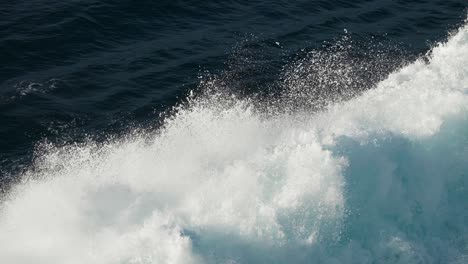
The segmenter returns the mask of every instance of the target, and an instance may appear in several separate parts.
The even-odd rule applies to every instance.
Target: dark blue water
[[[226,70],[226,64],[236,48],[241,50],[241,56],[255,62],[254,67],[246,67],[250,62],[239,62],[244,68],[234,82],[241,80],[255,89],[261,89],[277,79],[277,71],[303,49],[316,49],[326,41],[332,41],[341,37],[345,28],[357,38],[381,37],[383,42],[396,43],[410,55],[425,53],[433,43],[447,36],[448,31],[460,25],[465,17],[466,1],[445,1],[294,1],[225,1],[145,1],[136,3],[131,1],[17,1],[0,4],[0,160],[3,166],[8,166],[30,154],[34,143],[44,138],[73,137],[85,133],[107,133],[118,131],[132,123],[140,124],[157,119],[157,113],[173,105],[190,89],[197,86],[199,73],[204,71],[217,72]]]
[[[0,235],[15,241],[12,248],[0,246],[0,259],[12,263],[130,263],[341,263],[348,258],[350,263],[467,263],[467,217],[466,121],[448,110],[452,103],[456,113],[465,113],[462,108],[465,92],[458,94],[458,82],[464,82],[465,57],[453,54],[467,46],[451,44],[432,61],[432,47],[447,40],[466,24],[467,0],[395,1],[386,0],[262,1],[92,1],[20,0],[0,2],[0,190],[14,198],[0,217]],[[38,183],[32,187],[12,187],[23,179],[63,178],[66,182]],[[406,90],[393,97],[366,95],[360,99],[352,99],[377,87],[377,91],[394,91],[396,86]],[[192,93],[203,94],[184,108],[172,110]],[[437,89],[412,93],[414,84]],[[408,72],[396,73],[395,80],[387,76],[408,65]],[[457,93],[433,92],[444,85]],[[323,115],[315,114],[335,104],[340,105]],[[308,150],[310,140],[317,140],[319,148]],[[135,226],[141,227],[139,234],[125,233]],[[327,175],[311,181],[302,175]],[[418,63],[426,63],[430,74],[425,72]],[[258,110],[246,112],[244,103]],[[86,246],[95,242],[96,252]],[[444,59],[454,64],[442,67]]]

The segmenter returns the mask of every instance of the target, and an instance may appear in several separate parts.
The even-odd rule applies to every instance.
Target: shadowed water
[[[465,263],[468,259],[467,192],[468,150],[468,27],[465,22],[466,2],[375,1],[260,2],[205,3],[178,1],[140,4],[108,1],[69,2],[38,1],[0,5],[2,31],[3,63],[0,99],[1,178],[4,189],[0,205],[0,263],[425,263]]]

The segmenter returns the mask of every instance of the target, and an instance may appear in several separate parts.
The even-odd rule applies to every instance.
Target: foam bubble
[[[290,112],[265,115],[249,101],[216,94],[189,100],[187,106],[181,106],[159,131],[134,135],[103,144],[92,143],[60,147],[44,144],[38,152],[39,158],[33,168],[23,174],[24,183],[15,186],[1,204],[0,221],[0,262],[5,263],[254,263],[302,263],[314,261],[332,263],[407,263],[456,262],[467,258],[466,204],[467,138],[468,29],[466,25],[448,40],[433,49],[428,63],[418,60],[393,73],[372,89],[348,101],[334,104],[319,112]]]

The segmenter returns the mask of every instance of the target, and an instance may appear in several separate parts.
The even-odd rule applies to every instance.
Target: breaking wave
[[[468,257],[468,26],[463,26],[445,42],[434,47],[427,59],[419,59],[393,72],[373,88],[309,111],[282,111],[261,109],[255,99],[241,98],[214,91],[198,96],[191,96],[164,121],[163,127],[153,132],[135,132],[122,139],[102,143],[90,142],[59,147],[44,143],[37,149],[35,165],[21,176],[23,181],[12,188],[2,202],[0,212],[0,263],[9,263],[312,263],[467,263]],[[291,76],[306,78],[302,73],[310,71],[317,55],[292,65],[286,74],[286,95],[280,103],[287,109],[291,101],[306,102],[318,93],[300,79],[293,81]]]

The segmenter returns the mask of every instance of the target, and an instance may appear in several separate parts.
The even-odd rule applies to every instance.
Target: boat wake
[[[468,26],[464,25],[443,43],[433,48],[427,60],[420,59],[395,71],[373,88],[347,100],[321,106],[320,110],[278,111],[257,107],[263,103],[250,99],[227,95],[214,89],[199,96],[191,96],[164,121],[163,127],[154,132],[136,132],[122,139],[101,143],[92,142],[58,147],[43,143],[36,152],[37,159],[34,165],[22,175],[23,182],[14,186],[0,205],[0,263],[312,263],[467,263],[468,254]],[[306,101],[311,94],[298,86],[298,82],[288,79],[287,99],[282,101],[286,110],[292,101]],[[307,68],[317,56],[311,56],[290,68],[289,77]]]

